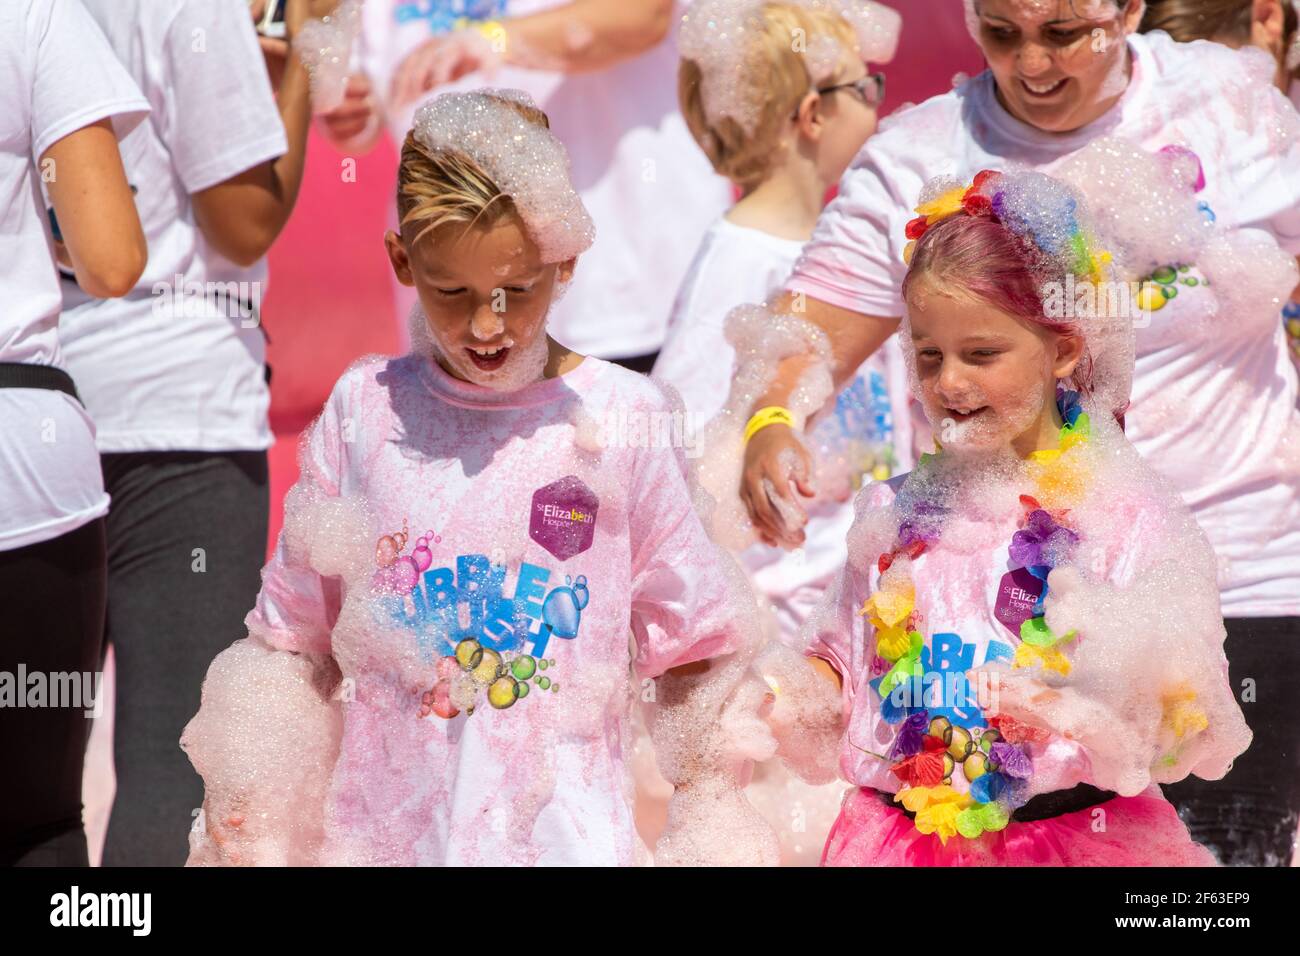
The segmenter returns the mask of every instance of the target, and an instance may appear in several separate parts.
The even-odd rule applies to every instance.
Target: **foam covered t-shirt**
[[[727,577],[691,506],[680,449],[615,447],[602,441],[598,425],[611,412],[653,415],[669,412],[669,401],[650,380],[589,357],[569,373],[510,392],[498,392],[452,378],[430,359],[413,356],[364,360],[345,373],[303,443],[301,483],[327,496],[368,503],[369,537],[353,543],[379,569],[375,543],[406,530],[405,556],[424,538],[430,552],[410,594],[375,599],[385,639],[335,628],[346,594],[339,583],[292,559],[283,535],[248,623],[251,634],[282,650],[331,652],[353,689],[325,819],[327,842],[321,862],[395,864],[628,864],[640,861],[625,769],[629,695],[671,668],[736,649],[739,629]],[[525,690],[503,709],[487,703],[451,718],[419,715],[421,689],[403,686],[395,659],[417,653],[427,664],[449,655],[467,638],[503,654],[527,654],[530,673],[511,668]],[[384,640],[398,641],[399,651],[386,653]]]
[[[957,89],[889,117],[848,169],[786,287],[867,315],[900,316],[905,230],[926,181],[947,174],[968,182],[982,169],[1029,167],[1047,172],[1101,136],[1124,138],[1151,152],[1168,145],[1188,146],[1201,160],[1207,185],[1199,194],[1225,227],[1266,231],[1289,253],[1300,254],[1300,139],[1279,134],[1296,123],[1292,106],[1270,82],[1259,51],[1237,51],[1209,42],[1176,43],[1164,32],[1129,36],[1133,72],[1126,92],[1110,111],[1084,128],[1061,134],[1043,132],[1011,116],[997,101],[993,77],[987,70]],[[1219,558],[1222,610],[1230,617],[1300,615],[1300,421],[1296,414],[1297,378],[1274,307],[1221,322],[1202,321],[1215,292],[1204,287],[1167,303],[1136,334],[1136,368],[1125,433],[1139,452],[1172,480],[1209,536]]]
[[[979,516],[959,510],[945,517],[942,533],[910,564],[916,611],[925,640],[918,659],[925,674],[908,693],[885,698],[878,687],[890,666],[876,656],[876,634],[861,610],[880,586],[881,572],[874,554],[862,555],[862,566],[847,563],[827,593],[827,602],[804,630],[805,654],[827,660],[841,676],[846,722],[840,750],[840,771],[850,783],[894,794],[903,787],[888,758],[902,728],[899,715],[887,713],[890,700],[915,712],[924,706],[926,721],[941,718],[977,734],[995,716],[996,692],[968,681],[966,672],[992,664],[1006,665],[1016,675],[1034,675],[1069,695],[1071,684],[1031,665],[1022,671],[1020,623],[1029,618],[1042,586],[1025,567],[1009,570],[1008,548],[1022,524],[1023,506],[1012,496],[1001,505],[985,499]],[[1085,746],[1077,730],[1069,735],[1045,730],[1015,736],[1004,723],[1004,737],[1022,748],[1032,763],[1026,796],[1069,789],[1080,783],[1113,788],[1116,766],[1141,779],[1131,789],[1135,794],[1151,784],[1144,765],[1159,728],[1120,720],[1120,696],[1133,690],[1123,683],[1080,711],[1095,718]],[[1100,512],[1089,503],[1091,517],[1081,545],[1097,581],[1121,591],[1150,582],[1147,573],[1159,562],[1199,559],[1200,554],[1166,554],[1182,516],[1171,512],[1154,491],[1107,499]],[[1139,693],[1159,702],[1171,674],[1190,671],[1204,682],[1201,701],[1212,701],[1227,712],[1223,726],[1202,737],[1189,736],[1180,757],[1192,766],[1226,768],[1250,739],[1228,681],[1220,626],[1214,634],[1195,629],[1206,623],[1199,619],[1177,640],[1177,661],[1157,655],[1152,661],[1157,673],[1130,678]],[[1128,644],[1125,654],[1142,651],[1142,628],[1089,627],[1086,621],[1080,638],[1066,645],[1066,655],[1077,662],[1083,654],[1102,661],[1115,656],[1115,645]],[[858,499],[855,529],[892,529],[890,508],[909,475],[901,475],[863,490]],[[1187,577],[1188,587],[1213,593],[1212,575],[1208,570],[1202,583]],[[1046,598],[1049,612],[1060,591],[1054,583]],[[1208,545],[1203,537],[1190,549],[1200,548],[1210,566]],[[952,772],[953,786],[966,787],[963,774]],[[1110,776],[1100,779],[1096,768],[1105,766]]]

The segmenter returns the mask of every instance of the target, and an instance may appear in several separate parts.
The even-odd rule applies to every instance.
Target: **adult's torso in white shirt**
[[[871,271],[871,291],[854,305],[872,314],[899,314],[904,228],[924,182],[935,176],[954,175],[968,182],[980,169],[1036,168],[1048,173],[1098,137],[1120,137],[1151,151],[1176,143],[1193,149],[1202,161],[1207,186],[1196,198],[1205,200],[1224,226],[1265,228],[1287,252],[1300,253],[1300,205],[1283,195],[1300,197],[1300,149],[1290,154],[1279,172],[1261,169],[1258,182],[1235,168],[1273,129],[1246,131],[1233,94],[1241,97],[1242,55],[1210,43],[1178,44],[1160,33],[1129,38],[1134,57],[1132,80],[1120,102],[1102,118],[1072,134],[1048,135],[1013,118],[997,103],[991,75],[987,71],[956,90],[895,115],[868,144],[847,173],[825,223],[807,249],[809,275],[843,276],[846,297],[854,269]],[[1151,465],[1171,478],[1209,536],[1220,562],[1221,599],[1225,617],[1300,615],[1300,419],[1296,414],[1297,374],[1288,359],[1276,307],[1261,307],[1256,314],[1207,319],[1213,289],[1184,289],[1137,332],[1137,355],[1131,407],[1126,417],[1126,435]],[[818,251],[818,239],[839,232],[850,220],[861,220],[871,240],[841,260],[830,240]]]
[[[108,116],[120,140],[141,119],[149,107],[81,8],[68,0],[9,0],[0,7],[0,217],[0,266],[6,303],[0,317],[0,362],[55,366],[63,364],[58,331],[60,304],[59,282],[41,177],[52,169],[38,169],[37,161],[58,139]],[[60,391],[29,388],[0,388],[0,550],[14,549],[53,539],[105,514],[107,506],[90,417],[77,401]]]
[[[548,115],[552,130],[569,151],[572,181],[596,224],[596,243],[580,260],[570,288],[552,310],[548,331],[571,349],[608,359],[654,353],[663,343],[673,295],[686,271],[696,240],[730,202],[731,186],[715,173],[691,137],[677,107],[676,15],[671,34],[653,49],[603,71],[571,75],[503,67],[491,76],[478,72],[428,94],[492,87],[524,89]],[[453,30],[462,17],[474,23],[522,16],[565,5],[555,0],[368,0],[358,60],[379,94],[386,95],[397,68],[407,55],[429,39]],[[387,111],[390,136],[400,149],[419,100]]]
[[[198,0],[162,6],[142,0],[84,0],[122,61],[151,102],[153,113],[122,145],[123,160],[149,246],[149,264],[133,292],[118,300],[91,299],[69,279],[64,279],[64,358],[96,422],[100,452],[261,450],[273,443],[268,423],[269,394],[265,370],[265,336],[260,325],[267,275],[265,259],[247,269],[235,265],[210,246],[196,225],[190,195],[285,152],[284,132],[244,4],[237,0]],[[172,71],[189,70],[191,87],[173,81]],[[195,143],[211,143],[210,150],[194,150]]]

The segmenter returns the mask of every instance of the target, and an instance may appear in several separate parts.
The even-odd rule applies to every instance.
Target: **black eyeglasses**
[[[843,89],[852,89],[865,105],[872,108],[877,107],[883,102],[885,94],[885,73],[871,73],[855,81],[819,88],[815,91],[820,95],[825,95]],[[797,109],[791,118],[797,118]]]

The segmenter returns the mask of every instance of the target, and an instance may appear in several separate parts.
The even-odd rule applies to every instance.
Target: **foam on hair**
[[[417,236],[444,223],[472,223],[507,199],[547,263],[565,262],[583,253],[594,241],[595,226],[570,180],[568,155],[563,145],[550,131],[545,115],[523,91],[485,89],[470,93],[442,94],[423,104],[417,111],[403,150],[398,199],[403,226],[411,222],[422,226]]]

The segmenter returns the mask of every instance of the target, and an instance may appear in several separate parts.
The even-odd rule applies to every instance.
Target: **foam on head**
[[[896,12],[870,0],[791,0],[773,4],[762,0],[696,0],[684,14],[677,42],[682,58],[697,68],[703,116],[711,127],[730,119],[747,136],[753,136],[766,112],[786,114],[795,103],[774,103],[772,80],[788,73],[785,51],[803,63],[797,90],[787,91],[783,99],[802,96],[811,86],[827,81],[839,67],[847,44],[856,44],[856,54],[865,62],[886,62],[894,56],[902,21]],[[800,34],[770,37],[774,30]],[[771,51],[763,49],[770,39]],[[851,29],[843,30],[837,20]]]
[[[545,118],[528,94],[521,91],[487,89],[469,93],[442,94],[422,105],[415,114],[411,136],[430,154],[461,154],[478,167],[503,196],[509,197],[525,228],[546,263],[560,263],[573,259],[589,248],[594,238],[594,225],[570,179],[568,155],[562,143],[548,129]]]
[[[443,227],[469,228],[488,225],[501,216],[514,215],[537,248],[542,263],[569,263],[589,247],[595,235],[592,221],[570,181],[568,157],[562,144],[549,130],[547,118],[524,92],[511,90],[484,90],[472,93],[441,95],[422,105],[402,151],[397,201],[402,225],[411,245]],[[540,379],[549,354],[544,315],[533,329],[515,331],[528,336],[525,342],[507,336],[502,343],[512,350],[504,365],[493,371],[480,370],[461,355],[448,356],[428,329],[426,314],[417,302],[408,319],[414,353],[439,357],[445,366],[472,383],[501,391],[514,391]],[[561,296],[568,279],[557,272],[551,305]]]

